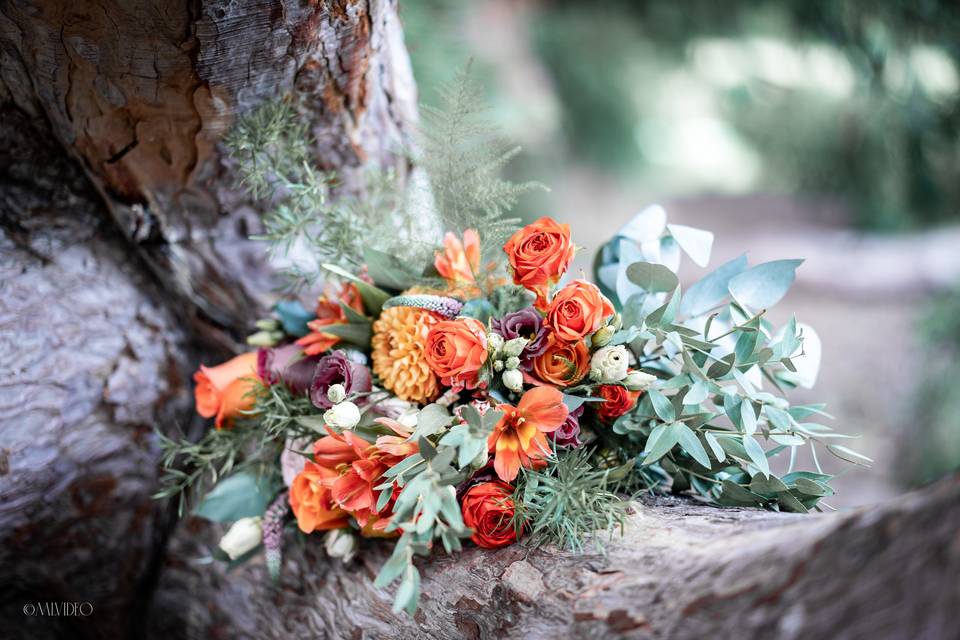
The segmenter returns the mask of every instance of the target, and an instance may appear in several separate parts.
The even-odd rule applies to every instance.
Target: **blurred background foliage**
[[[646,203],[701,198],[702,219],[674,220],[708,228],[743,251],[751,237],[723,227],[748,224],[771,231],[762,241],[808,233],[814,242],[834,232],[887,239],[939,233],[960,223],[960,4],[946,0],[723,0],[603,0],[403,0],[400,12],[423,103],[436,104],[438,87],[473,57],[474,76],[484,85],[493,120],[505,136],[521,143],[525,151],[510,165],[511,179],[540,179],[555,191],[527,196],[518,213],[532,217],[547,212],[573,224],[578,242],[592,249]],[[889,371],[910,372],[893,384],[910,388],[899,397],[846,372],[820,384],[838,386],[846,404],[838,409],[838,420],[852,422],[878,444],[872,453],[887,475],[877,481],[890,487],[926,482],[960,465],[960,396],[952,391],[960,372],[960,288],[938,291],[913,286],[905,297],[893,287],[883,294],[837,301],[838,294],[812,289],[793,302],[816,326],[825,325],[825,368],[833,357],[869,363],[876,356],[874,343],[858,339],[864,328],[840,319],[870,316],[876,330],[905,334],[879,336]],[[796,207],[757,206],[758,193],[777,202],[802,203]],[[933,261],[922,250],[903,253],[904,262]],[[738,214],[722,213],[743,206]]]

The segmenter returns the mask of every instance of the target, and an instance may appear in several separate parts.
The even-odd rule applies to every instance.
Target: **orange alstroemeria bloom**
[[[349,522],[348,514],[337,505],[332,496],[332,486],[338,476],[336,472],[308,460],[305,462],[304,469],[294,479],[289,491],[289,501],[299,527],[305,533],[342,528],[348,526]]]
[[[253,409],[255,402],[255,390],[257,383],[257,352],[244,353],[216,367],[208,367],[201,365],[199,370],[194,374],[195,388],[195,403],[198,414],[205,418],[216,417],[215,425],[218,429],[232,426],[233,420],[244,412]]]
[[[330,325],[347,323],[348,319],[340,303],[342,303],[361,314],[364,313],[363,301],[357,286],[351,282],[345,282],[339,292],[327,286],[324,294],[317,299],[316,318],[306,324],[311,332],[298,339],[295,343],[305,348],[304,352],[306,356],[318,355],[330,349],[339,342],[340,338],[332,334],[323,332],[322,328]]]
[[[563,401],[563,393],[552,387],[535,387],[525,393],[516,407],[503,403],[496,407],[504,413],[488,440],[489,451],[495,452],[494,468],[500,479],[511,483],[516,477],[521,466],[528,468],[541,466],[550,447],[545,435],[554,431],[562,425],[568,416],[568,410]]]
[[[317,464],[332,471],[335,478],[331,485],[331,497],[336,505],[355,518],[365,532],[369,530],[372,535],[381,535],[392,513],[392,501],[383,509],[377,510],[379,492],[374,489],[381,482],[381,477],[386,470],[418,450],[416,443],[405,442],[411,433],[393,419],[381,418],[376,421],[392,429],[397,436],[380,436],[375,443],[371,443],[349,431],[338,433],[333,432],[317,441],[314,446],[314,458]]]
[[[463,243],[453,232],[447,232],[444,237],[444,251],[436,253],[434,265],[441,276],[454,286],[464,283],[475,283],[480,267],[480,238],[476,229],[466,229],[463,235]]]

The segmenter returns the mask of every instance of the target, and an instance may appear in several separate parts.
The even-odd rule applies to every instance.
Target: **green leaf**
[[[783,492],[788,491],[788,487],[780,479],[773,475],[766,477],[759,475],[754,476],[750,484],[751,491],[760,494],[775,494],[779,492]]]
[[[369,283],[346,270],[334,264],[325,263],[320,266],[328,271],[353,282],[357,287],[363,300],[365,309],[369,315],[379,317],[383,304],[393,295]]]
[[[770,472],[769,463],[767,458],[763,449],[756,439],[749,435],[744,435],[742,439],[745,451],[750,459],[759,469],[764,475],[769,476]]]
[[[726,498],[735,503],[748,504],[762,504],[764,501],[763,497],[753,493],[742,487],[736,483],[730,480],[723,480],[721,486],[721,495]]]
[[[833,491],[830,487],[810,479],[800,477],[793,483],[797,490],[806,495],[819,496],[826,496],[833,495]]]
[[[709,386],[704,380],[697,380],[690,388],[683,398],[683,405],[698,405],[707,399],[709,392]]]
[[[714,379],[718,379],[727,375],[731,370],[736,358],[735,354],[731,353],[724,357],[720,360],[713,363],[707,370],[707,376]]]
[[[799,513],[808,513],[808,510],[795,496],[788,492],[785,492],[778,494],[777,498],[780,505],[784,510]]]
[[[685,317],[695,317],[707,312],[721,304],[729,294],[728,288],[731,279],[747,269],[748,264],[746,256],[742,255],[721,266],[690,287],[684,296],[680,308],[681,315]]]
[[[674,291],[669,301],[646,316],[645,321],[647,325],[652,327],[659,326],[665,326],[671,324],[676,316],[679,306],[681,298],[681,289],[679,284]]]
[[[410,437],[410,441],[418,441],[421,437],[432,436],[442,431],[452,424],[453,417],[446,408],[440,405],[433,403],[423,408],[419,413],[417,417],[417,425]]]
[[[726,453],[712,432],[706,431],[704,433],[705,439],[710,447],[711,450],[718,462],[723,462],[726,458]]]
[[[729,282],[728,289],[731,295],[741,306],[755,311],[771,307],[783,298],[795,278],[795,270],[804,260],[793,259],[772,261],[755,266],[733,277]]]
[[[649,465],[658,460],[671,450],[679,442],[683,429],[687,427],[681,423],[673,422],[666,425],[655,440],[652,436],[648,441],[647,454],[642,463],[644,465]]]
[[[627,267],[627,276],[630,281],[639,286],[650,293],[674,291],[680,282],[676,274],[664,265],[646,262],[635,262]]]
[[[674,239],[684,252],[700,267],[705,267],[709,262],[714,236],[711,232],[683,225],[673,224],[666,224],[667,228]]]
[[[338,324],[323,326],[323,332],[340,337],[344,341],[354,345],[366,348],[369,346],[372,333],[372,326],[369,321],[364,323]]]
[[[656,389],[649,389],[647,394],[658,417],[665,422],[671,422],[675,420],[676,416],[675,410],[669,399]]]
[[[740,404],[740,414],[742,427],[747,434],[752,435],[757,432],[757,421],[752,402],[746,399],[743,399]]]
[[[195,509],[194,514],[215,522],[232,522],[247,517],[262,516],[275,492],[266,478],[244,470],[222,480],[209,492]]]
[[[403,290],[410,288],[418,282],[418,275],[410,269],[407,263],[398,257],[373,248],[368,246],[364,248],[364,260],[368,268],[369,275],[377,285],[390,289]]]
[[[840,445],[827,444],[826,446],[828,450],[836,456],[842,459],[857,465],[868,467],[872,464],[873,460],[855,451]]]
[[[682,423],[674,423],[681,425],[680,433],[678,441],[681,447],[697,461],[701,465],[707,468],[711,468],[711,463],[708,455],[695,432],[686,425]]]

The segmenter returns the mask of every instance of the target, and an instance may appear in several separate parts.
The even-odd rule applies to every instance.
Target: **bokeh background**
[[[672,221],[712,230],[716,236],[711,268],[746,251],[752,264],[775,258],[806,257],[794,288],[771,317],[780,322],[793,313],[816,328],[824,346],[818,387],[796,394],[801,401],[826,401],[839,431],[861,436],[852,446],[876,460],[872,470],[843,469],[832,505],[840,508],[883,501],[960,466],[960,37],[960,8],[948,1],[750,0],[607,0],[600,2],[548,0],[416,0],[401,3],[401,17],[423,103],[437,104],[439,87],[473,58],[472,74],[483,85],[491,108],[489,116],[505,137],[524,146],[507,171],[513,179],[543,181],[551,190],[526,196],[517,211],[528,219],[547,214],[572,225],[576,241],[584,247],[577,266],[587,271],[594,251],[628,219],[650,203],[662,203]],[[687,283],[707,272],[693,267],[680,274]],[[848,467],[821,459],[828,471]]]

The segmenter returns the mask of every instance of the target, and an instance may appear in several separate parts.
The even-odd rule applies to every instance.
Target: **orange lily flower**
[[[307,323],[310,333],[298,339],[296,343],[304,348],[305,356],[317,355],[330,349],[340,341],[339,337],[322,331],[323,327],[335,324],[342,324],[348,321],[345,313],[340,304],[341,302],[361,314],[365,313],[362,298],[356,284],[347,281],[338,292],[327,286],[324,294],[317,299],[316,318]]]
[[[447,232],[444,237],[444,253],[437,252],[434,264],[439,273],[452,284],[465,283],[474,283],[480,266],[480,238],[476,229],[465,229],[463,236],[462,243],[453,232]]]
[[[552,387],[542,386],[527,390],[516,407],[506,404],[500,404],[496,407],[504,413],[488,439],[489,450],[495,453],[494,469],[501,480],[511,482],[515,479],[521,466],[528,468],[541,466],[550,447],[545,435],[554,431],[562,425],[567,418],[568,410],[564,404],[562,392]]]

